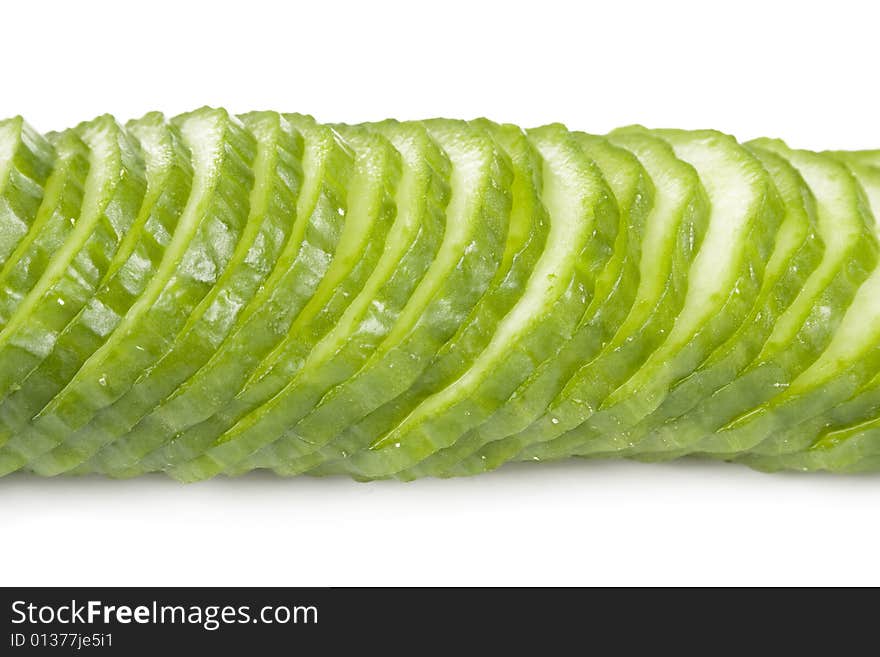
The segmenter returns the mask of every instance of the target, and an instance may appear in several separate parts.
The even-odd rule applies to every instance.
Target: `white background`
[[[39,130],[59,129],[108,111],[125,120],[156,108],[171,114],[211,103],[236,111],[267,108],[311,113],[323,121],[482,115],[526,125],[557,121],[594,133],[636,121],[653,127],[717,128],[744,138],[766,135],[785,138],[793,146],[816,148],[879,148],[877,13],[869,2],[555,2],[308,2],[150,2],[5,3],[0,18],[0,115],[22,114]],[[690,463],[659,465],[575,462],[550,465],[518,465],[473,479],[363,484],[342,480],[283,480],[262,474],[185,486],[157,477],[125,482],[9,477],[0,481],[0,584],[263,584],[880,584],[880,477],[765,475],[738,466]]]

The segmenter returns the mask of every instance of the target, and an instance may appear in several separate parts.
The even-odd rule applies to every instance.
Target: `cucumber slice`
[[[257,434],[260,444],[284,434],[294,437],[301,456],[316,451],[350,425],[410,386],[444,343],[451,337],[493,280],[502,255],[510,204],[511,171],[506,157],[484,133],[462,122],[436,120],[425,123],[433,138],[438,141],[452,163],[450,202],[444,238],[437,255],[396,322],[379,348],[359,371],[323,396],[316,407],[294,426],[287,420],[285,400],[290,387],[241,421],[220,439],[220,444],[242,439],[249,441],[248,434]]]
[[[384,139],[355,128],[339,126],[337,130],[356,154],[355,165],[349,187],[349,196],[343,229],[331,262],[323,278],[284,336],[249,375],[241,388],[244,392],[232,390],[220,410],[225,415],[233,415],[243,405],[268,397],[291,377],[314,344],[336,324],[377,264],[396,210],[390,198],[397,183],[399,169],[396,150]],[[157,444],[156,436],[180,434],[197,424],[187,411],[190,407],[204,413],[204,405],[198,402],[199,388],[191,387],[176,392],[167,407],[161,406],[129,435],[134,441]],[[190,433],[176,437],[174,450],[193,449],[193,438],[203,441],[209,422]],[[228,380],[215,380],[210,383],[215,387],[230,388]]]
[[[818,368],[835,368],[833,377],[841,379],[825,385],[837,394],[845,394],[849,386],[860,385],[854,393],[837,405],[824,394],[793,422],[753,448],[752,453],[744,456],[743,461],[757,467],[768,467],[777,460],[795,468],[844,470],[858,467],[858,461],[870,452],[872,444],[862,436],[871,434],[880,415],[880,331],[877,326],[880,312],[880,268],[877,268],[859,289],[826,350],[813,365]],[[859,158],[849,158],[847,154],[835,154],[836,158],[846,162],[864,190],[874,217],[880,213],[880,169],[860,163]],[[814,399],[817,393],[808,393],[808,399]]]
[[[21,385],[21,380],[51,353],[61,332],[93,296],[104,280],[141,204],[145,190],[143,161],[139,150],[112,117],[105,116],[76,128],[89,149],[90,167],[82,200],[81,212],[67,238],[47,265],[41,277],[28,292],[0,333],[0,353],[4,366],[0,372],[0,398]],[[0,451],[0,471],[21,467],[35,454],[38,447],[31,442],[22,440],[23,434],[15,434]],[[97,331],[104,320],[96,316],[93,320]]]
[[[782,440],[787,428],[806,418],[824,412],[847,398],[875,372],[880,363],[871,348],[880,335],[880,324],[877,320],[880,307],[877,303],[880,275],[867,276],[877,265],[877,239],[876,226],[859,182],[846,167],[827,155],[793,151],[788,153],[789,160],[799,169],[815,195],[820,211],[820,220],[824,213],[829,224],[828,234],[823,233],[827,250],[834,251],[841,244],[846,245],[848,252],[844,265],[842,286],[831,297],[835,303],[852,298],[852,302],[842,306],[819,307],[816,319],[806,325],[809,337],[829,335],[819,356],[778,394],[733,419],[716,432],[700,441],[696,447],[702,452],[719,455],[752,448],[767,439],[771,445]]]
[[[549,402],[544,396],[536,398],[534,407],[540,417],[536,423],[532,414],[527,414],[521,426],[512,434],[496,430],[488,423],[479,430],[485,435],[476,440],[486,444],[447,472],[451,475],[473,474],[494,468],[520,453],[525,445],[561,434],[567,426],[576,426],[586,414],[632,375],[664,340],[681,308],[685,297],[687,272],[704,235],[708,216],[708,201],[700,181],[692,167],[676,157],[670,146],[642,129],[631,128],[613,133],[608,137],[611,143],[632,153],[654,183],[654,202],[646,218],[639,267],[639,281],[633,305],[612,339],[595,358],[577,363],[575,373],[558,381]],[[539,392],[542,388],[535,386],[530,389]],[[576,350],[570,357],[579,358]]]
[[[828,273],[843,265],[840,252],[833,241],[827,251],[821,238],[814,198],[800,174],[780,155],[751,144],[750,149],[772,177],[787,211],[768,262],[758,299],[738,331],[693,373],[676,385],[661,406],[637,426],[634,433],[644,435],[633,451],[638,451],[638,458],[655,460],[683,455],[689,450],[689,446],[718,429],[737,415],[774,395],[814,358],[805,347],[816,343],[787,336],[789,341],[783,341],[779,332],[774,330],[794,315],[803,316],[804,309],[816,304],[816,297],[801,293],[807,283],[818,292],[822,290],[809,278],[815,273],[816,280],[827,280]],[[834,230],[833,226],[823,223],[821,228]],[[817,271],[824,255],[826,259],[822,269]],[[844,305],[845,297],[834,302]]]
[[[19,117],[0,121],[0,271],[4,267],[10,255],[28,234],[35,219],[43,197],[44,187],[51,172],[55,157],[54,150],[47,140],[37,133]]]
[[[238,316],[266,278],[289,232],[288,216],[265,212],[282,154],[292,160],[298,150],[297,136],[292,136],[282,128],[280,116],[274,113],[261,113],[243,117],[244,134],[254,135],[254,179],[245,208],[248,212],[232,252],[216,282],[197,304],[176,336],[157,361],[137,380],[130,394],[131,401],[119,400],[109,414],[93,423],[80,441],[69,441],[35,463],[34,467],[42,472],[56,473],[78,466],[91,457],[104,445],[114,442],[123,435],[130,441],[148,433],[149,424],[140,419],[152,406],[179,389],[180,384],[207,362],[233,326]],[[165,427],[159,422],[155,429],[164,441],[174,434],[163,433]]]
[[[753,304],[760,287],[767,256],[780,223],[782,212],[772,181],[759,162],[731,137],[712,131],[689,132],[664,130],[655,132],[671,145],[677,156],[688,162],[697,170],[710,202],[709,222],[704,239],[688,274],[688,288],[683,307],[667,338],[636,373],[602,402],[600,408],[550,444],[544,441],[523,452],[522,458],[555,458],[559,455],[584,455],[618,451],[631,447],[638,438],[629,433],[639,421],[657,408],[675,382],[690,372],[737,329]],[[554,415],[550,417],[551,436],[556,433],[562,420]]]
[[[619,226],[613,256],[597,282],[597,288],[576,332],[552,357],[545,360],[493,414],[490,419],[462,436],[452,445],[417,466],[395,476],[406,480],[426,475],[443,476],[449,474],[449,468],[468,469],[473,463],[479,471],[485,460],[481,457],[458,464],[487,444],[518,433],[526,428],[541,415],[578,368],[606,345],[631,311],[640,285],[639,270],[646,217],[653,203],[654,190],[647,173],[634,155],[603,138],[574,132],[573,137],[588,158],[594,162],[606,179],[616,201]]]
[[[365,447],[397,425],[425,398],[449,385],[462,375],[488,344],[495,332],[497,325],[519,299],[534,266],[544,249],[549,228],[545,209],[540,200],[541,164],[539,155],[520,128],[510,125],[499,125],[480,118],[470,124],[486,132],[510,158],[514,176],[511,186],[511,209],[504,252],[494,278],[486,292],[448,342],[444,344],[413,384],[400,395],[379,407],[344,432],[339,438],[337,450],[346,453]],[[292,471],[322,462],[323,456],[313,454],[299,460],[285,457],[285,445],[291,439],[283,438],[271,446],[272,453],[258,455],[265,461],[275,458]]]
[[[28,293],[37,284],[50,262],[72,231],[79,214],[89,167],[88,148],[75,131],[69,130],[59,135],[50,135],[49,140],[57,154],[52,172],[47,180],[44,193],[36,215],[27,233],[6,260],[0,272],[0,330],[4,327]]]
[[[511,403],[511,396],[545,370],[544,363],[561,364],[560,353],[568,353],[573,337],[582,358],[598,351],[611,335],[611,324],[596,318],[609,306],[625,311],[632,301],[637,281],[631,279],[639,256],[629,248],[638,244],[639,226],[629,226],[629,214],[616,203],[619,189],[610,188],[595,160],[586,151],[601,149],[586,135],[575,136],[560,126],[550,126],[529,132],[529,138],[543,158],[543,197],[550,216],[551,228],[544,251],[524,286],[523,297],[499,325],[488,346],[459,379],[421,404],[403,422],[371,445],[369,452],[354,455],[351,466],[358,475],[374,477],[395,474],[406,479],[443,470],[474,449],[463,437],[490,418],[495,428],[512,423],[525,414]],[[403,468],[429,457],[424,463],[398,475]]]
[[[303,356],[301,365],[288,375],[285,413],[294,414],[301,408],[310,408],[326,390],[357,372],[392,329],[442,242],[445,221],[444,210],[449,198],[448,182],[449,161],[423,128],[417,124],[387,124],[371,125],[369,130],[387,138],[399,154],[402,176],[398,184],[396,170],[393,175],[385,174],[386,193],[396,192],[393,206],[397,211],[381,256],[369,278],[335,326]],[[215,423],[220,429],[207,434],[213,444],[205,443],[194,460],[182,463],[171,472],[173,476],[184,480],[200,478],[233,466],[260,446],[261,435],[255,434],[241,441],[217,441],[218,436],[246,414],[240,411],[234,414],[225,411],[222,423]],[[251,412],[264,395],[256,396],[253,391],[263,383],[252,376],[252,381],[242,394],[242,401],[236,400],[237,406]],[[388,208],[388,197],[376,193],[370,207],[360,208],[378,217]]]
[[[89,356],[103,344],[144,290],[155,273],[176,225],[179,212],[189,192],[188,154],[164,127],[164,120],[160,114],[154,113],[127,125],[127,132],[138,141],[145,158],[147,191],[139,212],[117,252],[97,293],[86,304],[60,335],[51,352],[0,405],[0,425],[4,434],[16,433],[70,381]]]
[[[209,290],[231,254],[247,210],[241,199],[248,192],[241,184],[250,182],[251,139],[221,110],[203,109],[177,119],[184,144],[192,153],[193,167],[192,191],[159,268],[149,285],[110,337],[88,360],[69,383],[36,417],[28,429],[17,435],[28,445],[27,456],[30,461],[66,441],[79,441],[77,430],[88,425],[95,415],[120,399],[127,399],[126,394],[149,366],[158,360],[190,313]],[[110,416],[120,417],[117,409],[110,409]],[[86,427],[85,436],[92,435]]]
[[[318,125],[310,116],[284,115],[284,119],[303,137],[302,183],[298,195],[295,182],[300,175],[280,171],[268,211],[286,219],[291,225],[291,233],[268,279],[244,309],[233,332],[216,350],[210,361],[170,399],[185,395],[192,400],[189,413],[182,419],[188,422],[205,421],[226,405],[241,385],[230,386],[229,381],[242,382],[287,334],[300,312],[313,296],[329,267],[344,227],[347,208],[346,189],[353,172],[354,156],[338,135],[328,127]],[[127,436],[105,447],[83,469],[109,472],[118,476],[130,476],[142,471],[161,469],[187,458],[194,430],[190,429],[166,442],[165,435],[151,434],[160,441],[133,440]]]

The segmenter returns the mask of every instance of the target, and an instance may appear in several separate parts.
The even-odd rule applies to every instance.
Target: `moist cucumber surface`
[[[724,133],[630,127],[595,136],[555,124],[529,129],[482,119],[323,124],[308,116],[263,111],[233,117],[222,109],[204,108],[171,119],[155,112],[123,125],[106,115],[64,131],[41,135],[19,117],[0,121],[0,475],[22,470],[42,475],[98,473],[117,478],[160,471],[185,482],[267,468],[281,475],[347,474],[358,479],[444,477],[481,473],[513,460],[538,461],[574,457],[662,460],[688,456],[734,461],[762,470],[880,471],[880,150],[811,152],[769,138],[743,143]]]

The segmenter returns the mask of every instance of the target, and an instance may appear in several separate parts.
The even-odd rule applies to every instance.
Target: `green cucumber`
[[[631,312],[637,299],[640,285],[640,264],[646,217],[653,204],[654,190],[647,173],[634,155],[603,138],[574,132],[573,137],[588,158],[593,160],[606,179],[616,201],[619,226],[613,254],[597,282],[597,288],[576,332],[552,357],[545,360],[487,420],[462,436],[453,444],[406,471],[395,475],[399,478],[410,479],[426,475],[444,476],[453,468],[467,468],[470,462],[480,468],[486,460],[482,454],[475,460],[467,458],[489,443],[516,434],[529,426],[546,408],[578,368],[610,343],[613,334]]]
[[[0,121],[0,271],[4,267],[10,255],[29,233],[38,212],[47,180],[51,172],[55,156],[54,150],[47,140],[34,130],[20,117]]]
[[[588,413],[580,423],[549,443],[545,437],[522,453],[521,458],[556,458],[559,453],[585,455],[624,450],[633,446],[639,438],[630,432],[639,422],[658,407],[674,384],[697,366],[736,330],[753,304],[761,283],[765,263],[781,219],[782,211],[772,181],[756,159],[729,136],[709,131],[690,132],[664,130],[656,133],[671,145],[677,156],[691,164],[700,176],[710,202],[709,222],[704,239],[688,273],[688,288],[683,307],[666,339],[629,380],[609,395],[593,413]],[[547,435],[556,435],[562,422],[552,414]]]
[[[848,250],[843,266],[842,288],[829,295],[833,305],[819,307],[814,318],[805,325],[808,335],[817,341],[815,336],[828,336],[821,344],[817,358],[774,396],[744,411],[695,445],[700,452],[721,455],[753,448],[766,439],[773,443],[784,439],[786,429],[804,418],[823,412],[846,399],[878,369],[880,355],[873,348],[880,336],[877,297],[879,275],[868,276],[877,268],[878,240],[876,224],[861,186],[849,169],[829,156],[795,151],[787,153],[790,161],[798,167],[815,195],[820,212],[829,226],[823,237],[829,250],[837,248],[836,242]]]
[[[402,423],[373,443],[369,451],[353,456],[351,468],[359,476],[386,476],[393,474],[406,479],[441,471],[473,449],[463,437],[490,418],[498,429],[517,421],[525,412],[509,399],[526,383],[546,371],[545,362],[561,365],[573,341],[581,358],[598,351],[610,336],[615,321],[613,309],[625,312],[633,298],[636,285],[640,225],[632,225],[626,208],[618,208],[619,185],[607,182],[591,153],[598,156],[602,146],[586,135],[573,135],[560,126],[549,126],[529,132],[529,139],[543,158],[543,184],[541,192],[550,217],[551,230],[544,250],[524,288],[522,297],[500,324],[488,346],[459,379],[421,404]],[[502,412],[515,411],[510,419],[497,417]],[[402,469],[424,460],[407,472]]]
[[[146,288],[155,272],[174,231],[181,206],[189,192],[188,153],[165,127],[163,116],[153,113],[127,125],[126,130],[137,140],[145,158],[147,189],[140,210],[114,258],[97,293],[87,302],[58,338],[53,349],[41,363],[29,373],[18,388],[0,403],[0,425],[5,435],[21,430],[73,377],[86,360],[105,341]]]
[[[48,135],[48,139],[56,153],[53,168],[46,182],[39,207],[27,233],[18,243],[0,270],[0,330],[6,325],[20,304],[41,278],[49,263],[65,242],[72,231],[79,215],[89,168],[88,147],[73,129],[59,134]]]
[[[492,281],[502,256],[510,203],[511,170],[505,154],[483,132],[459,122],[436,120],[426,124],[433,138],[438,141],[452,163],[451,192],[445,236],[436,257],[386,338],[359,371],[321,397],[314,408],[294,424],[287,419],[286,394],[296,389],[291,386],[239,422],[219,439],[219,445],[242,439],[251,442],[247,434],[257,434],[257,440],[263,444],[282,435],[307,435],[308,440],[297,439],[295,443],[303,456],[324,447],[347,426],[403,391],[415,380],[437,351],[453,334]]]
[[[575,426],[636,371],[663,342],[683,304],[687,285],[686,275],[696,252],[702,242],[708,220],[708,201],[697,174],[692,167],[676,157],[668,144],[640,129],[631,128],[613,133],[609,137],[610,143],[633,153],[654,185],[654,202],[646,218],[639,267],[639,283],[632,307],[607,345],[593,358],[577,364],[574,373],[558,382],[549,400],[543,396],[537,397],[534,409],[540,417],[536,420],[533,413],[527,414],[523,423],[512,432],[497,431],[490,422],[481,429],[475,441],[480,449],[449,469],[448,475],[471,474],[494,468],[520,453],[525,445],[562,434],[566,427]]]
[[[776,457],[803,463],[794,467],[841,469],[849,466],[846,459],[861,453],[862,449],[855,450],[846,442],[853,440],[853,445],[860,445],[863,441],[861,434],[872,431],[880,414],[880,334],[877,328],[880,292],[880,269],[876,269],[860,287],[827,348],[814,365],[827,369],[831,365],[835,371],[833,379],[826,384],[822,394],[808,393],[814,403],[789,424],[752,448],[744,460],[759,467],[773,462]],[[846,154],[834,154],[848,165],[864,190],[874,218],[880,211],[880,168],[864,164]],[[850,386],[859,387],[839,404],[827,396],[828,389],[845,396]]]
[[[177,391],[182,383],[212,356],[233,325],[238,315],[262,284],[287,235],[289,224],[286,216],[265,212],[282,153],[293,159],[298,151],[297,136],[283,130],[280,116],[274,113],[262,113],[243,117],[243,128],[255,137],[253,162],[254,178],[246,208],[249,217],[243,223],[233,250],[215,283],[194,308],[170,346],[133,386],[128,401],[124,398],[116,402],[109,416],[100,417],[88,427],[88,435],[69,441],[38,461],[33,467],[48,473],[56,473],[79,466],[106,445],[123,435],[130,440],[143,425],[138,419],[157,402]],[[168,440],[174,432],[163,432],[166,428],[160,424],[157,431]]]
[[[196,427],[224,409],[255,368],[277,353],[288,336],[302,325],[304,316],[314,316],[333,294],[344,301],[346,291],[337,292],[327,282],[345,276],[362,247],[362,235],[352,234],[350,201],[361,202],[347,191],[355,173],[355,154],[335,130],[317,124],[309,116],[285,115],[282,121],[302,135],[302,163],[287,162],[274,173],[274,192],[267,199],[272,223],[286,223],[291,230],[280,254],[269,261],[255,252],[254,262],[272,271],[265,282],[245,307],[230,333],[215,346],[211,358],[138,423],[134,430],[96,455],[91,468],[128,469],[138,462],[139,467],[159,467],[171,459],[169,454],[185,451]],[[352,256],[334,261],[347,235]],[[369,180],[369,170],[363,157],[359,169],[360,180]]]
[[[524,132],[516,126],[495,124],[486,120],[475,120],[471,125],[485,131],[510,158],[513,173],[510,216],[504,251],[494,278],[487,290],[462,323],[452,338],[439,349],[430,363],[408,389],[379,407],[350,427],[338,439],[336,449],[346,455],[371,442],[391,429],[410,413],[419,403],[433,393],[444,388],[460,377],[491,340],[498,324],[520,298],[527,280],[544,249],[549,228],[546,210],[540,200],[541,176],[540,156],[528,140]],[[276,458],[283,459],[287,468],[303,468],[325,461],[323,456],[314,453],[296,461],[285,459],[285,445],[292,439],[283,438],[270,446],[272,454],[259,455],[262,459]]]
[[[246,214],[246,193],[242,194],[242,185],[248,185],[252,140],[223,110],[203,109],[177,119],[183,142],[192,154],[193,181],[191,193],[158,270],[145,290],[110,337],[89,358],[73,379],[36,416],[26,431],[19,434],[28,447],[28,460],[32,460],[67,442],[79,440],[78,430],[91,437],[89,423],[102,412],[114,419],[121,419],[117,409],[107,410],[119,400],[129,398],[126,394],[150,366],[158,360],[188,316],[212,286],[232,252]]]
[[[449,197],[448,180],[449,162],[424,129],[416,124],[398,124],[386,123],[369,129],[385,137],[401,153],[401,179],[387,189],[395,192],[394,205],[397,211],[381,256],[369,278],[334,327],[306,353],[296,370],[290,373],[288,388],[295,388],[296,393],[288,396],[285,406],[287,412],[311,403],[330,387],[357,372],[392,329],[441,244],[445,225],[444,211]],[[203,427],[201,432],[213,441],[200,449],[198,458],[183,462],[171,471],[173,476],[186,480],[204,477],[234,465],[259,447],[260,434],[253,434],[252,440],[224,441],[217,437],[265,400],[265,394],[256,396],[262,381],[254,377],[231,407],[234,412],[224,411],[221,422],[216,418],[210,433]],[[376,194],[370,213],[379,216],[389,199]]]
[[[252,405],[270,396],[292,376],[312,348],[339,320],[370,276],[380,259],[396,209],[392,199],[398,176],[397,152],[386,139],[356,128],[337,126],[336,130],[353,149],[356,156],[343,228],[331,262],[323,278],[284,336],[246,378],[235,396],[229,395],[220,411],[224,414],[233,414],[243,405]],[[152,424],[141,422],[130,435],[137,440],[148,441],[150,433],[179,434],[175,441],[175,450],[190,448],[193,437],[201,438],[207,425],[187,434],[182,433],[197,424],[182,409],[192,408],[204,411],[207,405],[198,403],[198,396],[186,396],[190,390],[203,395],[202,389],[179,389],[163,414],[155,413],[146,420],[154,419]],[[218,379],[211,382],[214,387],[230,388],[229,380]]]
[[[21,386],[22,380],[52,352],[61,332],[89,301],[103,282],[128,234],[145,193],[144,164],[140,151],[125,131],[108,115],[76,128],[89,149],[90,166],[79,215],[67,238],[47,265],[41,277],[29,291],[0,333],[0,352],[4,365],[0,374],[0,399]],[[0,471],[9,471],[25,465],[41,447],[36,441],[23,440],[25,433],[15,433],[0,451]],[[100,331],[105,319],[98,316],[91,318],[96,331]]]
[[[169,120],[155,112],[122,127],[109,115],[42,137],[19,117],[0,121],[0,476],[20,469],[42,475],[99,473],[119,478],[160,471],[184,482],[266,468],[285,476],[346,474],[357,479],[443,477],[482,473],[509,461],[615,456],[655,462],[691,455],[746,464],[760,470],[880,471],[880,150],[814,153],[765,138],[743,144],[717,131],[649,130],[636,125],[601,136],[570,131],[558,123],[528,130],[483,119],[321,125],[309,116],[260,111],[234,118],[222,109],[203,108]]]
[[[229,382],[242,382],[285,337],[299,314],[314,296],[330,266],[344,229],[347,212],[346,188],[353,174],[354,154],[333,130],[317,124],[310,116],[284,115],[284,120],[303,137],[303,157],[301,169],[301,184],[297,184],[300,173],[279,170],[271,203],[265,210],[280,218],[287,217],[292,229],[283,249],[266,281],[243,310],[235,328],[206,364],[167,400],[173,404],[178,397],[189,404],[188,413],[177,420],[194,426],[168,440],[166,435],[153,431],[145,441],[132,433],[106,446],[82,469],[105,471],[120,475],[133,475],[143,470],[160,469],[186,458],[196,429],[225,407],[241,386]]]
[[[761,290],[754,305],[740,328],[701,365],[672,389],[663,404],[635,428],[634,433],[645,435],[637,444],[638,458],[654,460],[686,454],[690,444],[715,431],[740,412],[776,394],[810,358],[809,352],[798,345],[813,344],[806,341],[781,341],[777,328],[788,323],[786,319],[815,303],[815,298],[801,294],[811,275],[824,276],[832,269],[827,262],[841,263],[841,254],[832,240],[827,251],[820,235],[815,202],[803,179],[791,165],[778,154],[753,145],[749,148],[772,177],[786,208],[785,216],[767,265]],[[820,228],[834,229],[825,222]],[[842,303],[847,295],[840,295],[838,303]],[[824,255],[826,262],[818,272]]]

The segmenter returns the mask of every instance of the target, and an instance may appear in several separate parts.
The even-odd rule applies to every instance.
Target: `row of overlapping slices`
[[[528,130],[477,119],[323,126],[307,116],[259,112],[236,117],[207,107],[170,120],[155,112],[122,127],[109,115],[44,138],[17,118],[0,123],[0,474],[22,469],[44,474],[99,472],[119,477],[160,470],[185,481],[267,467],[283,474],[347,472],[359,478],[441,476],[481,472],[511,460],[617,456],[657,460],[692,454],[742,461],[759,468],[862,470],[880,467],[880,284],[876,214],[880,207],[880,152],[809,153],[769,139],[742,144],[719,132],[625,128],[600,138],[554,125]]]

